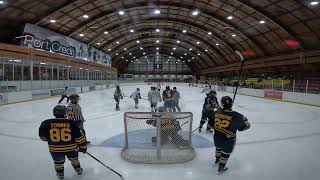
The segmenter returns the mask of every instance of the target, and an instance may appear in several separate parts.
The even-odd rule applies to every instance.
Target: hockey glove
[[[87,148],[80,148],[79,146],[79,152],[83,152],[81,153],[85,154],[87,150]]]

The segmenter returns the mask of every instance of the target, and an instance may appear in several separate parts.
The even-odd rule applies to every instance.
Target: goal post
[[[127,161],[135,163],[181,163],[192,160],[196,156],[195,150],[192,145],[192,130],[193,114],[189,112],[170,113],[166,112],[162,113],[148,112],[126,112],[124,115],[124,127],[125,131],[124,140],[124,146],[121,155]]]

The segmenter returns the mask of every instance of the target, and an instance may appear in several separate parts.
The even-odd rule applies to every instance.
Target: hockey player
[[[216,97],[216,91],[212,90],[210,90],[207,94],[207,96],[203,105],[202,115],[199,127],[199,132],[203,131],[202,130],[203,125],[209,120],[207,119],[214,119],[215,111],[216,109],[220,108],[218,101]],[[207,125],[206,133],[207,132],[213,132]]]
[[[178,112],[181,112],[181,110],[179,106],[179,102],[180,96],[179,90],[178,92],[176,87],[173,87],[173,93],[174,91],[173,100],[173,111],[176,112],[176,108]]]
[[[120,98],[123,99],[123,94],[121,90],[119,85],[116,85],[116,89],[114,94],[114,98],[116,102],[116,109],[117,111],[120,110],[119,103],[120,105]]]
[[[214,163],[219,164],[218,173],[226,172],[228,169],[226,166],[227,161],[233,150],[236,142],[236,135],[237,131],[244,131],[250,128],[250,124],[247,118],[241,114],[232,110],[233,101],[229,96],[225,96],[221,98],[221,104],[223,108],[222,110],[218,110],[215,115],[215,119],[209,121],[208,125],[214,129],[214,141],[216,148],[216,159]]]
[[[151,87],[151,89],[148,93],[148,101],[150,102],[151,108],[151,112],[156,112],[157,110],[157,103],[162,101],[161,97],[160,92],[156,90],[156,87]]]
[[[62,96],[58,103],[60,104],[64,99],[65,98],[67,98],[67,103],[69,103],[69,98],[67,94],[68,88],[69,87],[65,87],[65,88],[61,96]]]
[[[161,144],[164,144],[169,142],[169,136],[172,140],[172,143],[176,145],[179,148],[185,148],[189,147],[190,143],[190,141],[183,139],[183,137],[178,133],[181,129],[180,123],[176,119],[174,116],[168,113],[162,113],[160,119],[161,117],[160,125],[162,126],[160,127],[161,133]],[[147,120],[147,122],[146,123],[151,125],[155,127],[158,126],[155,124],[157,124],[156,120]],[[159,106],[159,112],[167,112],[165,107],[161,106],[160,108]],[[152,137],[152,141],[155,145],[157,142],[157,137]]]
[[[85,122],[84,118],[82,114],[82,110],[79,104],[80,96],[77,94],[71,94],[69,97],[71,102],[67,107],[67,115],[68,119],[75,121],[76,125],[81,129],[84,134],[86,136],[83,123]],[[87,143],[90,143],[88,140]]]
[[[170,88],[170,86],[166,86],[166,89],[163,91],[162,98],[164,102],[164,106],[169,112],[173,112],[173,97],[174,93]]]
[[[78,151],[81,152],[86,153],[87,148],[86,145],[86,137],[78,127],[75,122],[70,120],[66,118],[66,107],[62,105],[58,105],[54,107],[53,113],[56,118],[46,120],[41,123],[39,130],[39,136],[41,140],[48,142],[49,150],[53,159],[55,166],[56,174],[59,179],[64,179],[64,169],[65,155],[71,162],[71,163],[78,175],[82,174],[83,170],[80,165],[78,157]]]
[[[160,93],[161,87],[161,85],[159,83],[157,86],[157,89]]]
[[[130,98],[133,98],[135,103],[135,108],[138,109],[139,98],[140,99],[141,99],[140,90],[138,87],[135,92],[131,94]]]
[[[209,89],[207,84],[206,86],[205,84],[205,87],[203,89],[201,93],[207,93]]]

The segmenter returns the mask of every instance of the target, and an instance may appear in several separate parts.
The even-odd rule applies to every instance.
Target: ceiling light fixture
[[[154,9],[154,14],[160,14],[162,12],[158,9],[156,9],[155,11]]]
[[[186,30],[181,31],[184,33],[185,33],[188,31]]]
[[[156,32],[160,32],[160,29],[156,29]]]
[[[173,50],[176,50],[176,47],[174,47]]]
[[[139,39],[137,42],[136,40],[136,43],[140,43]]]
[[[140,50],[143,50],[143,47],[140,47]]]
[[[199,13],[199,11],[198,10],[194,10],[192,13],[193,16],[197,16]]]
[[[190,51],[192,51],[192,48],[189,48]]]
[[[266,21],[262,20],[258,22],[261,24],[264,24],[265,22]]]
[[[124,51],[128,50],[126,49],[128,48],[124,48]]]
[[[156,43],[159,43],[161,41],[157,40],[156,39]]]
[[[4,2],[4,1],[0,1],[0,5],[5,3]]]
[[[117,13],[120,15],[124,15],[125,14],[123,10],[121,10]]]
[[[177,43],[179,44],[180,42],[178,39]]]
[[[235,37],[236,35],[237,34],[232,34],[232,37]]]
[[[82,17],[86,19],[88,19],[90,17],[86,14],[85,13]]]
[[[117,41],[116,43],[119,44],[121,42]]]
[[[208,35],[212,35],[212,32],[208,32]]]
[[[98,45],[102,44],[98,42],[97,45]]]
[[[234,18],[232,16],[228,16],[227,19],[230,20]]]
[[[111,51],[111,49],[108,49],[108,51]]]
[[[157,47],[156,50],[159,50],[159,47]]]
[[[85,35],[83,34],[79,34],[80,37],[83,37]]]
[[[52,19],[51,18],[50,23],[56,23],[56,20]],[[1,0],[0,3],[1,5]]]
[[[195,43],[200,44],[199,40],[198,42]]]
[[[317,1],[314,1],[310,2],[310,5],[315,6],[313,5],[318,5],[320,3]]]
[[[216,46],[219,46],[218,42],[217,44],[216,42]]]
[[[108,32],[106,31],[104,31],[104,34],[108,34]]]
[[[135,30],[131,29],[130,32],[133,33],[134,31]]]
[[[205,53],[206,52],[209,50],[205,49]]]

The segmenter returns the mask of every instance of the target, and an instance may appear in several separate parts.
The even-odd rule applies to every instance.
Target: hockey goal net
[[[124,115],[124,120],[125,134],[124,147],[121,154],[124,159],[130,162],[139,163],[180,163],[192,160],[195,156],[195,151],[192,145],[192,125],[193,117],[192,113],[187,112],[179,113],[159,113],[137,112],[126,112]]]

